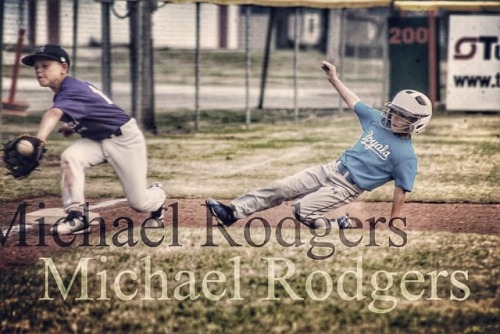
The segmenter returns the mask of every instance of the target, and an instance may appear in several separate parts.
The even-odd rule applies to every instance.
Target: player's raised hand
[[[353,92],[338,78],[337,71],[336,67],[332,64],[326,61],[323,61],[321,67],[327,75],[328,80],[337,91],[345,102],[349,107],[351,109],[353,109],[355,104],[361,99]]]
[[[334,80],[337,76],[337,71],[336,67],[332,64],[326,61],[323,61],[321,67],[324,71],[326,74],[329,81],[330,81]]]

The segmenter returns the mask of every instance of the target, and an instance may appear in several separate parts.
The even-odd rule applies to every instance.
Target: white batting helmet
[[[429,98],[422,93],[411,89],[406,89],[397,93],[392,101],[385,104],[386,109],[382,115],[381,126],[391,131],[395,131],[391,126],[391,120],[397,116],[399,121],[404,123],[405,127],[397,132],[399,133],[416,134],[423,132],[425,128],[430,122],[432,115],[432,104]]]

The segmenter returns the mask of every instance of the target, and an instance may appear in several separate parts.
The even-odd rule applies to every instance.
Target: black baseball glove
[[[26,134],[22,134],[11,140],[3,144],[3,149],[4,153],[3,160],[9,172],[14,178],[18,179],[26,177],[30,175],[32,171],[36,169],[39,165],[39,163],[42,158],[45,151],[45,143],[41,140],[33,136]],[[18,143],[23,140],[28,141],[33,147],[33,153],[19,152]]]

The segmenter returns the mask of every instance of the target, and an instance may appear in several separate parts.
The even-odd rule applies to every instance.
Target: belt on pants
[[[107,138],[110,138],[117,137],[122,135],[121,127],[119,127]]]
[[[344,165],[340,159],[339,159],[336,161],[336,165],[339,172],[347,181],[353,185],[355,185],[355,183],[351,176],[350,172],[349,171],[345,165]]]

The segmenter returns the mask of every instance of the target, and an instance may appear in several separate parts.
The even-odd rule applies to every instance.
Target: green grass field
[[[246,244],[242,229],[235,228],[230,233],[244,247],[230,247],[219,237],[213,241],[221,247],[206,247],[206,232],[202,229],[182,229],[178,236],[182,247],[170,247],[171,231],[149,235],[153,240],[165,236],[165,243],[153,249],[143,246],[116,248],[81,248],[63,255],[49,258],[61,279],[62,288],[57,288],[54,277],[40,260],[40,266],[10,271],[3,274],[0,291],[3,298],[0,310],[2,328],[7,331],[64,332],[94,332],[245,333],[249,332],[292,333],[330,333],[334,332],[367,333],[491,333],[498,331],[498,253],[493,250],[498,247],[498,236],[415,233],[408,234],[408,244],[401,248],[359,246],[350,248],[343,245],[336,234],[314,239],[308,232],[302,235],[304,246],[285,248],[273,238],[264,247],[256,248]],[[264,240],[263,229],[255,229],[251,232],[253,240]],[[62,297],[61,289],[68,288],[73,274],[76,279],[66,299]],[[311,248],[316,255],[323,254],[327,259],[313,261],[307,253]],[[347,235],[351,240],[369,235],[349,231]],[[293,230],[289,229],[282,236],[287,240],[293,240]],[[79,274],[75,275],[77,264],[87,260]],[[391,235],[381,232],[378,240],[386,240]],[[324,245],[311,247],[311,241],[321,241]],[[146,279],[154,272],[163,272],[150,279]],[[336,252],[329,257],[332,244]],[[82,270],[89,276],[82,280]]]
[[[352,146],[361,133],[357,119],[351,114],[328,117],[310,117],[298,122],[282,121],[272,124],[264,120],[254,124],[248,131],[243,127],[244,112],[208,111],[201,115],[205,122],[201,132],[190,132],[193,121],[183,113],[158,114],[158,125],[161,135],[148,137],[150,176],[152,180],[163,180],[171,196],[181,198],[204,198],[210,196],[221,198],[231,198],[241,193],[299,171],[307,167],[336,159],[342,151]],[[446,202],[500,203],[500,194],[497,189],[500,182],[500,139],[497,132],[500,127],[500,117],[496,115],[438,114],[434,118],[430,129],[415,138],[415,146],[419,159],[419,170],[415,191],[409,195],[409,201]],[[43,173],[35,173],[29,179],[18,181],[8,176],[0,176],[0,203],[33,194],[46,194],[59,195],[60,188],[58,159],[61,152],[72,141],[54,133],[48,143],[49,150],[42,165]],[[103,165],[89,170],[87,193],[89,197],[106,197],[121,196],[121,189],[109,166]],[[5,138],[24,132],[35,133],[39,116],[34,115],[25,120],[5,119],[1,128]],[[363,194],[361,199],[370,201],[391,200],[393,185],[387,185],[373,192]]]

